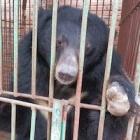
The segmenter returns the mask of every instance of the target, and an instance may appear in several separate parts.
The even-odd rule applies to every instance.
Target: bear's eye
[[[57,40],[56,41],[56,45],[59,46],[63,46],[64,42],[63,39],[59,39]]]

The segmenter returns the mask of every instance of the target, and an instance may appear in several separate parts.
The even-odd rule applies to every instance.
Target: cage
[[[37,47],[36,49],[37,19],[37,12],[39,7],[43,7],[45,9],[49,9],[54,8],[54,15],[57,15],[57,11],[56,10],[58,6],[68,5],[88,11],[89,7],[90,12],[97,15],[105,21],[106,25],[110,28],[110,40],[109,42],[110,48],[108,56],[106,72],[106,76],[104,80],[104,89],[106,89],[110,71],[112,47],[113,45],[118,52],[119,52],[121,56],[123,61],[123,65],[127,75],[134,84],[136,90],[136,94],[140,93],[139,92],[140,80],[140,67],[139,69],[140,61],[140,1],[138,0],[125,1],[119,0],[91,0],[87,1],[79,0],[0,0],[1,11],[0,16],[1,21],[0,22],[1,29],[0,30],[0,38],[1,62],[0,60],[1,68],[0,86],[1,92],[7,95],[12,95],[16,97],[24,97],[48,102],[48,106],[32,104],[16,100],[9,99],[0,97],[0,101],[6,102],[11,104],[12,108],[11,117],[12,121],[11,134],[11,139],[14,140],[15,138],[16,126],[16,111],[17,105],[25,106],[31,108],[32,112],[31,127],[31,132],[30,139],[34,140],[35,126],[36,110],[42,110],[47,111],[52,113],[52,117],[50,113],[48,115],[49,120],[48,127],[53,128],[49,131],[48,129],[48,139],[56,140],[59,139],[65,139],[65,131],[67,115],[67,107],[69,104],[75,106],[75,121],[74,130],[74,134],[73,139],[77,140],[78,134],[78,122],[80,110],[79,108],[85,108],[97,110],[100,110],[102,115],[100,117],[98,132],[98,140],[101,140],[103,135],[103,130],[105,115],[105,105],[106,107],[105,91],[103,91],[102,100],[101,106],[97,106],[86,104],[80,103],[80,93],[81,92],[77,92],[77,96],[78,102],[73,104],[73,101],[60,100],[54,101],[52,107],[53,89],[54,87],[53,80],[50,80],[50,94],[49,98],[36,95],[36,90],[35,86],[36,80],[36,55]],[[17,76],[18,72],[18,45],[22,38],[32,29],[34,35],[32,39],[32,45],[35,46],[32,53],[33,60],[32,61],[32,94],[30,95],[18,93],[17,84],[18,86],[18,80]],[[139,132],[139,118],[132,117],[129,121],[126,137],[127,140],[139,140],[140,135]],[[10,82],[14,76],[14,92],[8,91]],[[0,139],[4,140],[10,138],[9,134],[1,132]],[[58,19],[54,16],[54,23],[53,27],[54,33],[52,33],[52,38],[55,40],[56,20]],[[57,120],[60,123],[56,127],[51,124]],[[50,79],[53,79],[53,73],[50,73]],[[51,132],[57,129],[57,135]],[[52,63],[51,69],[53,72],[53,65]],[[115,34],[115,39],[111,37]],[[54,45],[55,41],[52,42],[52,46]],[[80,91],[80,82],[78,85]],[[55,58],[51,58],[53,62]],[[84,32],[83,34],[83,41],[84,39]],[[86,11],[84,16],[86,17]],[[113,23],[115,26],[113,29]],[[85,22],[86,25],[86,18]]]

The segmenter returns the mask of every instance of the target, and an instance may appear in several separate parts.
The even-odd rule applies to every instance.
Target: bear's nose
[[[59,72],[59,74],[58,75],[61,80],[66,81],[72,81],[76,78],[75,77],[67,73]]]

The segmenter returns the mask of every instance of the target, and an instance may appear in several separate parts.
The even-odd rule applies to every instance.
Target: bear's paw
[[[110,83],[106,92],[107,106],[107,110],[114,116],[122,116],[127,114],[130,108],[130,104],[128,98],[128,97],[123,87],[117,82],[114,82]]]

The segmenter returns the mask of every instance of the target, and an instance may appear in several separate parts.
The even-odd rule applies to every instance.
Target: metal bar
[[[52,21],[52,29],[51,44],[51,57],[50,72],[49,87],[49,99],[50,97],[49,103],[49,107],[52,107],[51,100],[53,99],[54,89],[54,76],[55,62],[56,46],[56,39],[57,23],[57,12],[58,4],[58,0],[53,0],[53,6]],[[48,120],[47,125],[48,123],[47,128],[47,139],[50,139],[51,121],[51,115],[52,114],[48,113]]]
[[[16,107],[15,103],[12,103],[12,108],[11,117],[12,115],[11,120],[11,140],[15,140],[16,129],[15,131],[16,127]]]
[[[53,0],[53,8],[52,23],[52,30],[51,45],[51,61],[50,70],[50,74],[49,89],[49,98],[53,98],[54,90],[54,76],[55,62],[56,47],[56,38],[57,24],[57,14],[58,0]]]
[[[29,20],[29,29],[31,25],[31,13],[30,15],[31,11],[31,0],[29,0],[29,14],[28,12]]]
[[[32,112],[31,123],[31,127],[30,136],[30,140],[34,140],[35,136],[35,130],[36,116],[36,109],[32,107]]]
[[[67,106],[66,104],[63,108],[63,110],[62,114],[63,112],[62,117],[61,130],[61,136],[60,140],[65,140],[66,130],[67,114]]]
[[[92,105],[88,104],[80,103],[80,107],[83,108],[91,109],[92,111],[92,109],[97,110],[101,110],[101,107],[97,105]],[[74,107],[75,104],[76,103],[70,100],[66,100],[62,99],[64,100],[54,99],[50,102],[58,101],[64,104],[71,105],[73,105]],[[32,95],[24,93],[18,93],[17,97],[33,98],[32,97]],[[40,96],[36,95],[35,98],[36,99],[42,100],[45,101],[49,101],[49,98],[48,97]],[[2,91],[3,94],[9,95],[13,95],[13,92],[7,91]]]
[[[138,52],[137,61],[135,73],[135,77],[134,81],[135,89],[136,96],[138,96],[140,83],[140,43],[139,45]],[[134,125],[135,117],[131,117],[129,120],[127,131],[126,138],[127,140],[131,140],[132,138],[133,131]],[[139,30],[139,35],[140,33],[140,28]]]
[[[22,22],[22,16],[21,12],[22,14],[21,9],[21,1],[19,1],[18,16],[19,14],[19,40],[21,40],[21,36],[22,28],[21,24]]]
[[[78,0],[76,0],[76,9],[78,6]]]
[[[2,5],[1,0],[0,1],[0,95],[2,92]]]
[[[50,112],[52,112],[52,108],[48,107],[35,104],[22,101],[11,99],[6,98],[2,97],[0,97],[0,101],[2,102],[11,103],[11,104],[14,103],[14,104],[26,107],[33,108],[31,107],[38,109]]]
[[[14,96],[17,96],[18,88],[18,4],[19,0],[14,0]]]
[[[4,23],[3,27],[4,31],[4,37],[2,38],[4,38],[3,42],[4,40],[3,50],[3,54],[7,54],[6,53],[6,49],[5,49],[7,46],[7,21],[6,23],[7,19],[7,14],[6,13],[7,5],[5,0],[4,2],[4,16],[3,14],[4,18]],[[3,61],[2,61],[4,65],[3,70],[4,72],[6,68],[5,66],[6,64],[6,60],[7,58],[3,55]],[[5,79],[5,80],[7,84],[7,76]]]
[[[83,108],[85,108],[93,110],[101,110],[101,106],[93,105],[88,104],[80,103],[80,107]]]
[[[105,0],[103,0],[102,5],[102,13],[101,18],[103,19],[104,14],[103,16],[104,13],[104,10]]]
[[[34,99],[36,92],[36,67],[37,53],[37,25],[38,21],[37,23],[38,15],[38,0],[34,0],[34,6],[33,10],[34,8],[33,15],[33,20],[32,35],[32,81],[31,90],[32,96]]]
[[[110,5],[109,12],[108,23],[108,27],[110,25],[110,21],[111,11],[112,4],[112,0],[110,0]]]
[[[61,126],[62,112],[62,107],[60,103],[58,102],[54,102],[53,107],[52,121],[51,134],[51,140],[60,140],[61,130]]]
[[[77,82],[76,93],[75,111],[74,121],[74,125],[73,140],[77,140],[78,138],[78,130],[79,126],[80,110],[80,98],[81,94],[82,82],[83,70],[85,50],[86,33],[87,29],[87,24],[88,14],[90,2],[89,0],[88,1],[84,1],[83,10],[82,20],[81,33],[80,47],[79,60],[79,69]]]
[[[11,7],[13,6],[11,6],[12,4],[11,5],[12,1],[10,0],[9,3],[9,33],[10,37],[9,41],[11,46],[12,46],[12,53],[13,51],[13,40],[12,42],[13,33],[12,29],[13,27],[13,23],[10,21],[12,21],[13,11]],[[10,83],[12,78],[11,77],[12,73],[13,75],[12,69],[13,71],[13,58],[12,60],[10,59],[9,58],[10,62],[9,68],[10,66],[9,75],[10,75],[9,77],[9,81],[8,85]],[[6,88],[4,87],[2,87],[8,90],[8,87],[6,84]],[[12,57],[12,54],[11,55]]]
[[[96,11],[96,16],[98,13],[98,0],[97,0]]]
[[[111,20],[111,24],[109,37],[108,46],[107,52],[106,65],[104,77],[104,81],[103,86],[102,96],[101,109],[99,122],[98,133],[98,140],[102,140],[103,138],[104,121],[105,119],[106,103],[106,97],[105,99],[106,94],[106,90],[107,88],[108,82],[110,75],[111,65],[112,59],[113,45],[115,33],[115,27],[117,19],[117,15],[119,0],[114,0],[113,3],[113,7]]]

